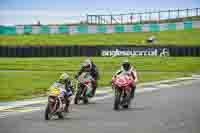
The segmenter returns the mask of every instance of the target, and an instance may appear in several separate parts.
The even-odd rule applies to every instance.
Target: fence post
[[[91,18],[91,24],[94,24],[95,22],[94,17],[96,16],[92,15]]]
[[[133,24],[133,21],[134,17],[133,13],[131,13],[131,24]]]
[[[101,24],[103,24],[103,16],[99,17],[101,18]]]
[[[150,22],[152,17],[151,16],[152,12],[151,14],[151,10],[149,13],[149,21],[150,19],[149,23]]]
[[[98,18],[98,24],[101,24],[101,20],[100,22],[101,19],[99,15]]]
[[[106,24],[106,16],[102,16],[101,19],[102,20],[101,24]]]
[[[170,18],[170,10],[168,10],[168,22]]]
[[[97,24],[97,15],[95,15],[94,18],[94,24]]]
[[[92,16],[88,16],[90,17],[88,18],[90,25],[92,22]]]
[[[158,17],[160,23],[160,9],[158,12]]]
[[[110,20],[109,24],[112,24],[112,15],[110,15]]]
[[[99,16],[99,24],[102,24],[102,16]]]
[[[97,24],[99,24],[99,15],[97,15]]]
[[[91,20],[91,16],[89,14],[88,18],[88,22],[89,24],[92,23]]]
[[[186,12],[188,18],[189,15],[189,9],[187,7]]]
[[[123,14],[121,14],[121,24],[123,24]]]
[[[140,12],[140,25],[142,22],[142,14]]]
[[[177,15],[179,19],[180,17],[180,10],[179,9],[177,11],[178,15]]]
[[[89,24],[88,19],[88,15],[86,16],[87,18],[86,17],[87,24]]]
[[[95,23],[93,21],[94,16],[92,14],[91,19],[91,24]]]
[[[96,24],[98,24],[99,20],[98,15],[96,15]]]

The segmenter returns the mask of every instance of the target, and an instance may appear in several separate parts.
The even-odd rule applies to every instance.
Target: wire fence
[[[193,8],[191,9],[182,9],[170,10],[156,11],[142,12],[136,13],[118,14],[110,14],[108,15],[104,14],[96,15],[88,14],[86,17],[86,23],[89,24],[124,24],[143,23],[153,23],[157,22],[158,23],[176,21],[181,21],[184,19],[200,19],[200,8]]]

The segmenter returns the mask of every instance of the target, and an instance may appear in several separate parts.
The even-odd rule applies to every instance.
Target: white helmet
[[[87,70],[90,70],[92,66],[91,61],[90,59],[87,59],[83,62],[82,67],[83,68]]]

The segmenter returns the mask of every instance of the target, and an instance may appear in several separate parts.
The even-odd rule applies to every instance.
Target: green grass
[[[78,71],[82,62],[87,58],[85,57],[73,57],[71,58],[0,58],[0,70],[25,70],[44,71]],[[173,72],[199,72],[200,70],[199,68],[200,64],[200,58],[196,57],[130,57],[129,60],[137,69],[139,71],[144,71]],[[96,63],[99,68],[101,72],[113,72],[117,70],[120,66],[122,61],[128,58],[122,57],[93,57],[92,60]]]
[[[40,96],[44,95],[46,91],[49,84],[53,82],[58,75],[58,73],[50,72],[46,73],[48,72],[0,72],[0,77],[1,77],[0,81],[1,85],[0,101],[15,100],[21,99],[30,98],[33,96]]]
[[[0,92],[0,101],[5,101],[16,100],[35,97],[36,96],[42,96],[46,94],[47,89],[58,77],[64,70],[69,73],[72,79],[79,69],[82,62],[85,58],[83,57],[74,57],[72,58],[0,58]],[[144,82],[161,80],[166,79],[173,79],[179,77],[188,76],[192,73],[200,73],[200,58],[185,58],[181,57],[177,58],[173,57],[132,57],[128,59],[136,67],[139,74],[139,79],[140,83]],[[101,77],[99,84],[99,86],[108,86],[112,76],[115,72],[120,66],[120,63],[125,59],[123,57],[119,58],[109,58],[97,57],[92,59],[97,65],[100,71]],[[8,71],[10,70],[18,70],[16,71]]]
[[[0,90],[1,88],[0,97],[0,101],[11,101],[24,99],[36,97],[41,96],[45,96],[47,92],[48,87],[58,78],[61,73],[62,72],[46,72],[42,71],[40,72],[36,72],[32,71],[34,72],[0,72],[0,81],[1,85]],[[174,78],[186,76],[185,74],[179,73],[171,73],[164,72],[160,73],[138,73],[141,78],[141,82],[153,81],[165,79],[174,79]],[[99,81],[99,86],[110,86],[110,82],[112,77],[111,73],[106,72],[101,75],[103,78]],[[70,73],[71,77],[75,73]],[[75,80],[73,80],[74,85],[76,84]]]
[[[154,33],[124,33],[102,34],[93,34],[87,35],[89,34],[81,35],[4,35],[0,36],[0,46],[20,46],[41,45],[96,45],[114,45],[112,44],[119,45],[123,45],[127,44],[134,45],[146,45],[146,44],[145,40],[149,37],[153,35],[157,38],[157,43],[154,45],[200,45],[200,29],[194,29],[190,30],[170,31],[165,31]]]

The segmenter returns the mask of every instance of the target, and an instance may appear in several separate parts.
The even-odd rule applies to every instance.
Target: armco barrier
[[[196,28],[200,28],[200,21],[185,21],[183,22],[174,23],[170,23],[156,24],[158,23],[152,24],[145,24],[121,25],[120,24],[116,25],[69,25],[46,25],[36,26],[28,25],[12,26],[14,27],[8,26],[0,26],[0,35],[6,35],[25,34],[87,34],[106,33],[115,33],[134,32],[156,32],[170,30],[179,30]]]
[[[85,56],[107,56],[105,57],[114,56],[196,56],[196,57],[200,56],[200,46],[187,47],[185,46],[156,46],[132,46],[128,45],[124,46],[105,46],[101,45],[103,46],[21,46],[17,47],[5,46],[0,46],[0,57],[64,57]]]

